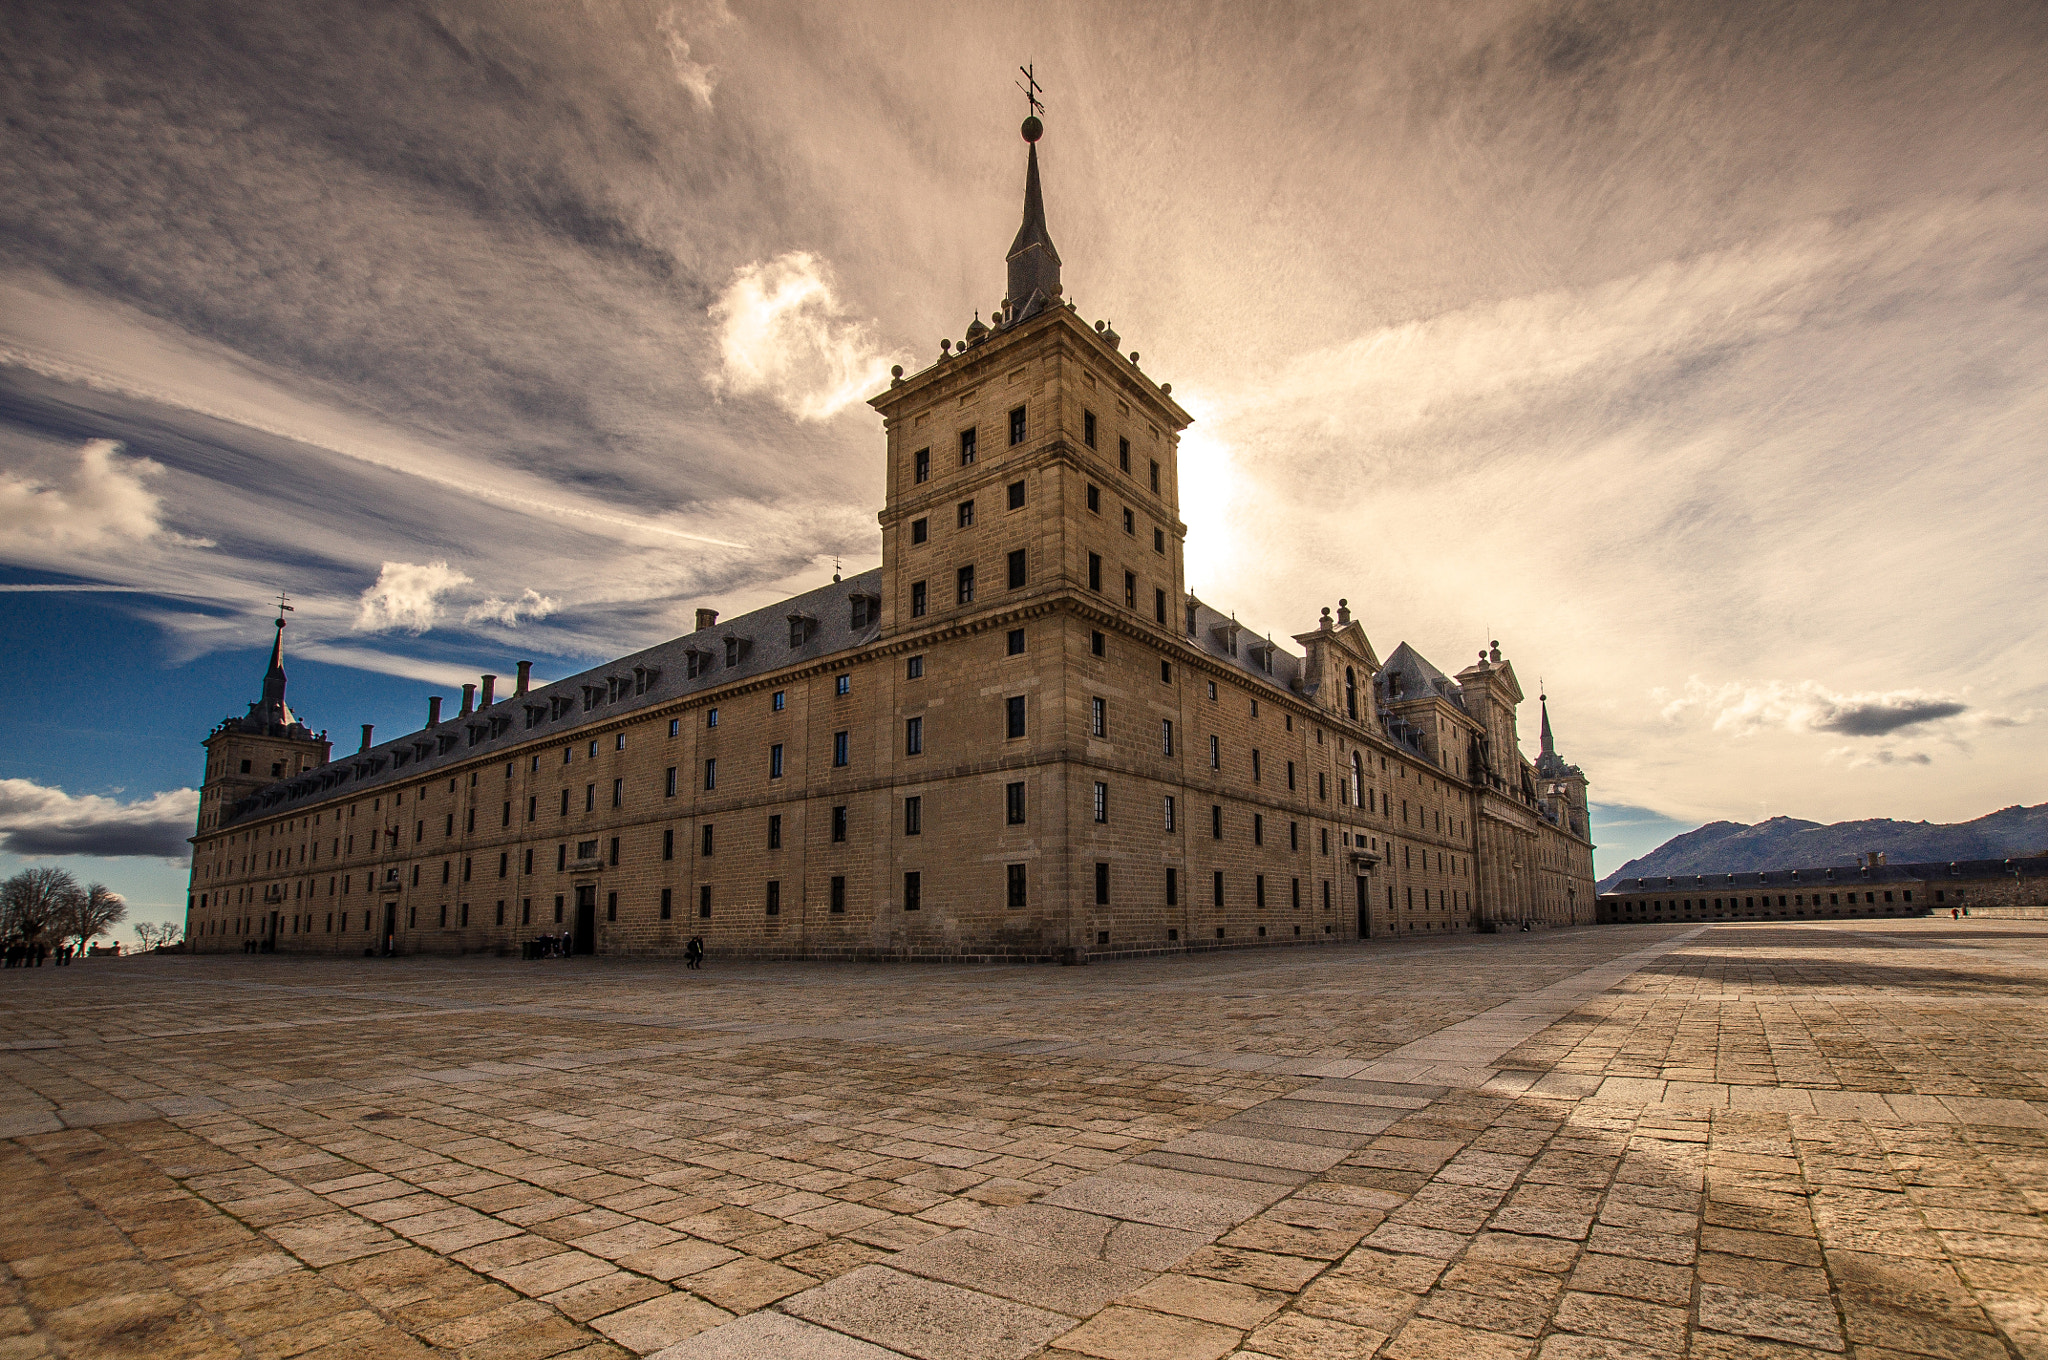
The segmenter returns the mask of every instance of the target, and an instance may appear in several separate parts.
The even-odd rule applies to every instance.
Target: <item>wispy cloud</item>
[[[186,840],[195,828],[199,797],[196,788],[175,789],[128,802],[98,795],[75,795],[25,779],[0,779],[0,850],[27,857],[84,856],[115,857],[145,856],[178,859],[190,853]]]
[[[1668,722],[1680,721],[1697,712],[1709,716],[1713,730],[1745,738],[1769,730],[1801,731],[1864,737],[1883,736],[1911,727],[1957,717],[1970,711],[1969,705],[1952,696],[1912,689],[1859,693],[1837,693],[1812,680],[1792,683],[1773,681],[1758,686],[1735,683],[1714,686],[1692,677],[1681,694],[1662,697],[1661,715]]]
[[[516,628],[522,619],[536,621],[547,618],[559,608],[558,602],[528,587],[519,597],[509,600],[491,596],[470,606],[464,612],[465,623],[493,622],[508,628]]]

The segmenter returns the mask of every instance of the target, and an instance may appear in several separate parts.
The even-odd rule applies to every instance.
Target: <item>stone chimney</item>
[[[441,720],[441,706],[443,701],[442,696],[430,696],[428,706],[428,716],[426,725],[430,728],[438,726]]]
[[[494,702],[495,674],[485,674],[480,677],[482,682],[480,698],[478,705],[479,709],[491,707]]]
[[[718,617],[718,610],[700,607],[695,610],[695,631],[703,631],[715,627]]]
[[[519,661],[517,665],[517,673],[515,697],[523,697],[530,691],[530,672],[532,664],[530,661]]]
[[[467,716],[473,711],[475,706],[474,702],[477,686],[472,683],[467,683],[462,686],[463,695],[462,704],[458,716]]]
[[[365,723],[361,726],[362,738],[361,751],[368,751],[372,744],[373,725]]]

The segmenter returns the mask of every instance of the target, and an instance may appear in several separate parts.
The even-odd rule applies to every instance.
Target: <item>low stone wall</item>
[[[2037,905],[1989,906],[1973,905],[1969,908],[1968,919],[2021,920],[2037,920],[2048,921],[2048,905]]]

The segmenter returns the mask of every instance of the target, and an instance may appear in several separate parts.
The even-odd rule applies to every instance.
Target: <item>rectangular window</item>
[[[1091,449],[1096,447],[1096,417],[1093,412],[1084,410],[1083,433],[1084,444]]]
[[[706,758],[704,765],[704,789],[709,790],[715,790],[717,782],[717,758]]]
[[[1289,845],[1290,851],[1299,851],[1298,823],[1290,821],[1289,826]]]
[[[922,753],[923,731],[923,716],[917,716],[906,719],[906,734],[905,749],[907,755],[918,755]]]
[[[537,819],[537,796],[529,796],[526,820],[531,823]]]
[[[1107,823],[1107,802],[1108,796],[1106,783],[1098,781],[1094,785],[1093,818],[1096,823]]]
[[[1263,845],[1263,814],[1254,813],[1254,845]]]
[[[1024,782],[1013,782],[1006,785],[1006,823],[1010,825],[1022,825],[1026,822],[1025,787]]]
[[[611,805],[615,808],[622,807],[624,782],[623,778],[615,778],[613,782]]]
[[[1292,792],[1296,787],[1296,771],[1295,762],[1289,760],[1286,766],[1286,778],[1287,788]]]
[[[1167,599],[1165,590],[1161,588],[1155,588],[1155,621],[1163,626],[1167,621]]]
[[[661,857],[663,861],[672,861],[674,857],[674,832],[671,828],[663,830],[662,849]]]
[[[1027,582],[1027,554],[1025,549],[1019,548],[1008,553],[1007,562],[1007,572],[1008,588],[1013,590],[1024,587]]]
[[[704,824],[701,828],[701,855],[708,858],[714,854],[714,824]]]
[[[668,735],[671,739],[679,736],[680,726],[680,719],[671,719],[669,724]],[[537,767],[537,756],[536,759],[536,769]]]
[[[1110,902],[1109,891],[1110,865],[1106,862],[1097,861],[1095,865],[1095,905],[1106,906]]]
[[[1260,752],[1257,748],[1253,748],[1250,753],[1251,772],[1252,782],[1261,782],[1261,763]]]
[[[613,891],[607,893],[606,918],[608,922],[615,922],[617,918],[617,893]],[[466,905],[464,911],[466,918]]]
[[[904,835],[909,836],[921,835],[921,796],[909,796],[904,799]]]
[[[1106,738],[1106,700],[1100,696],[1091,698],[1091,736],[1098,738]]]
[[[974,524],[974,501],[970,499],[959,503],[956,509],[957,517],[957,527],[964,529],[970,527]]]
[[[1020,863],[1006,864],[1006,898],[1008,908],[1019,909],[1027,906],[1027,865]]]
[[[1290,883],[1291,905],[1297,911],[1301,909],[1301,887],[1299,878],[1291,878]]]
[[[1166,537],[1163,529],[1155,527],[1153,531],[1153,544],[1155,553],[1162,555],[1166,554]]]
[[[913,521],[911,525],[911,540],[914,545],[927,543],[928,539],[928,518],[920,518]]]
[[[780,880],[769,880],[766,885],[766,892],[765,915],[770,916],[778,916],[780,912]]]
[[[784,743],[775,743],[771,745],[769,764],[769,776],[772,780],[784,777]]]
[[[972,465],[976,461],[977,451],[977,430],[969,429],[960,432],[960,462],[962,466]]]
[[[1093,484],[1086,484],[1086,503],[1089,513],[1100,513],[1100,489]]]
[[[677,767],[667,767],[665,774],[665,791],[664,796],[669,797],[677,796]]]
[[[568,848],[566,844],[558,844],[558,857],[557,872],[566,871]],[[415,879],[417,874],[417,870],[415,866]]]
[[[1162,754],[1170,758],[1174,753],[1174,742],[1173,721],[1169,719],[1161,719],[1162,737]]]
[[[1220,910],[1225,905],[1224,894],[1224,874],[1222,870],[1214,870],[1212,878],[1212,891],[1213,905]]]
[[[778,690],[772,694],[771,705],[772,711],[781,712],[785,710],[786,704],[786,691]]]
[[[719,710],[715,706],[707,709],[705,727],[710,728],[717,728],[719,724]]]
[[[916,581],[911,584],[911,617],[916,618],[923,617],[927,612],[928,595],[926,581]]]
[[[1162,659],[1160,663],[1160,679],[1162,683],[1172,684],[1172,662]]]
[[[586,784],[585,812],[593,811],[595,806],[595,783]]]
[[[1026,649],[1025,629],[1010,629],[1007,636],[1007,655],[1015,656],[1024,654]]]
[[[1266,906],[1265,883],[1265,878],[1263,874],[1255,875],[1255,904],[1258,909],[1262,909]]]
[[[700,886],[698,916],[702,919],[710,919],[712,912],[712,885],[706,884]]]
[[[1209,765],[1211,769],[1220,769],[1220,744],[1218,736],[1212,735],[1209,739]]]
[[[831,876],[829,890],[829,911],[834,914],[843,914],[846,909],[846,880],[845,876]]]
[[[924,672],[924,659],[922,655],[907,657],[906,666],[906,678],[910,680],[922,679]]]
[[[930,451],[928,447],[917,451],[914,455],[914,480],[915,484],[921,484],[929,480],[930,474]]]
[[[1212,805],[1212,839],[1221,839],[1223,834],[1223,811],[1220,805]]]
[[[1128,438],[1119,436],[1118,445],[1118,460],[1120,471],[1127,474],[1130,470],[1130,443]]]
[[[509,852],[501,852],[498,870],[498,877],[502,879],[508,877],[510,862]]]
[[[905,911],[917,911],[921,909],[921,871],[906,871],[904,875],[903,896],[903,907]]]
[[[1006,701],[1006,739],[1022,739],[1026,733],[1026,700],[1024,696],[1010,696]]]
[[[973,603],[975,592],[975,569],[971,564],[957,569],[956,576],[956,593],[958,605],[966,605]]]
[[[850,694],[850,675],[842,674],[834,677],[834,690],[835,696],[843,697]]]
[[[1014,510],[1023,508],[1025,504],[1025,484],[1022,480],[1009,484],[1007,488],[1007,505],[1009,509]]]
[[[1150,489],[1155,494],[1160,493],[1160,468],[1158,462],[1155,460],[1150,463]]]
[[[850,764],[850,734],[846,731],[841,731],[834,734],[833,741],[833,767],[843,768]]]
[[[782,814],[771,814],[768,821],[768,849],[775,850],[782,848]]]
[[[660,891],[659,919],[664,920],[672,920],[672,889],[664,887]]]
[[[848,838],[848,810],[846,805],[837,805],[831,809],[831,840],[835,843],[845,843]]]
[[[1164,816],[1164,831],[1171,832],[1175,830],[1175,797],[1167,794],[1164,798],[1163,808]]]
[[[1026,408],[1021,406],[1009,412],[1009,442],[1012,447],[1025,442],[1027,429],[1026,424]]]
[[[1127,571],[1124,574],[1124,603],[1127,608],[1136,608],[1136,577],[1134,573]]]
[[[1102,586],[1102,560],[1099,554],[1090,552],[1088,556],[1088,575],[1087,582],[1089,590],[1100,593]]]
[[[1106,637],[1100,630],[1091,632],[1091,654],[1098,658],[1106,656]]]
[[[1177,869],[1173,867],[1168,867],[1165,872],[1165,904],[1169,906],[1177,906]]]

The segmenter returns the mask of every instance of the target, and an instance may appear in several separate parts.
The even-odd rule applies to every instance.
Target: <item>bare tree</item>
[[[125,919],[127,910],[125,899],[102,884],[96,882],[74,892],[61,918],[63,936],[76,939],[78,949],[82,952],[91,939],[110,932],[113,926]]]
[[[74,900],[85,896],[72,873],[57,867],[32,867],[20,871],[0,885],[0,937],[34,940],[57,925],[68,913]]]
[[[142,922],[135,924],[134,929],[143,949],[147,950],[176,943],[181,935],[181,928],[177,923],[167,922]]]

